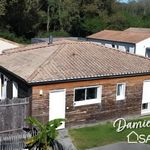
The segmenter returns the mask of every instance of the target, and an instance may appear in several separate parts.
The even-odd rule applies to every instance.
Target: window
[[[121,83],[117,84],[117,89],[116,96],[117,94],[116,99],[119,100],[124,100],[125,98],[125,88],[126,84],[124,83]]]
[[[143,103],[142,106],[142,110],[144,110],[148,109],[148,103]]]
[[[90,104],[99,103],[101,102],[101,87],[85,87],[81,88],[76,88],[75,90],[74,101],[74,105],[77,106]]]
[[[18,96],[18,84],[15,82],[13,82],[13,98],[17,98]]]
[[[116,45],[112,44],[112,48],[115,48],[115,46]]]
[[[85,100],[85,89],[79,89],[75,90],[75,101],[80,101]]]
[[[126,48],[126,52],[129,53],[130,53],[129,47],[127,46]]]
[[[150,57],[150,48],[146,48],[145,57]]]

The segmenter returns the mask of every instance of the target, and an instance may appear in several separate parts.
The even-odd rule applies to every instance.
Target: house
[[[121,117],[139,115],[137,116],[148,114],[150,113],[150,88],[150,60],[147,58],[127,53],[90,42],[67,41],[50,44],[40,43],[14,49],[0,55],[0,70],[1,74],[0,83],[0,96],[3,101],[6,98],[21,98],[30,97],[32,98],[31,105],[31,115],[38,118],[45,122],[55,118],[66,118],[66,123],[61,127],[69,126],[73,126],[78,124],[82,124]]]
[[[134,54],[141,55],[141,56],[150,57],[150,32],[136,32],[136,29],[134,33],[133,31],[128,29],[129,30],[123,31],[105,30],[102,31],[91,35],[87,37],[88,42],[89,41],[96,42],[103,45],[107,46],[107,47],[119,49],[119,50]]]
[[[150,28],[141,28],[131,27],[123,31],[130,32],[137,32],[150,33]]]
[[[7,40],[2,38],[0,38],[0,53],[3,53],[1,52],[7,49],[16,48],[22,45],[17,43],[16,43],[12,41]]]

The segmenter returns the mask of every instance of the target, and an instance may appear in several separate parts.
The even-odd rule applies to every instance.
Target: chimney
[[[52,44],[53,42],[53,36],[51,35],[49,36],[49,40],[48,44]]]

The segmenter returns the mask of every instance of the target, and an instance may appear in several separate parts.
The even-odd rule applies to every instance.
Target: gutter
[[[27,81],[19,76],[8,70],[1,66],[0,65],[0,69],[5,70],[3,71],[10,73],[8,74],[12,75],[26,84],[30,86],[41,85],[53,84],[60,83],[78,82],[83,81],[89,81],[103,79],[112,79],[119,78],[130,77],[143,76],[150,75],[150,71],[140,72],[134,72],[124,73],[110,74],[98,75],[94,76],[80,77],[72,77],[64,79],[59,79],[38,81]]]
[[[84,77],[82,78],[80,77],[72,79],[66,79],[58,80],[60,79],[56,80],[52,80],[38,81],[32,81],[27,83],[32,86],[37,85],[45,85],[50,84],[63,83],[76,82],[85,81],[89,81],[101,79],[112,79],[119,78],[130,77],[143,76],[150,75],[150,72],[144,72],[142,73],[136,73],[130,74],[132,73],[128,74],[130,73],[126,74],[122,74],[112,75],[107,74],[109,75],[102,75],[94,77]]]
[[[87,37],[87,39],[86,37],[87,41],[95,42],[91,40],[95,40],[99,41],[98,40],[104,41],[107,42],[105,41],[114,42],[121,43],[134,45],[135,47],[136,43],[132,42],[128,42],[118,41],[105,39],[100,39]]]

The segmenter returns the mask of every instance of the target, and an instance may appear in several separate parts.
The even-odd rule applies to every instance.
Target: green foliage
[[[119,3],[119,0],[0,0],[0,28],[1,30],[5,29],[11,33],[15,33],[15,36],[24,38],[29,39],[38,35],[40,37],[47,37],[50,33],[55,36],[79,36],[83,37],[101,30],[106,29],[104,28],[110,29],[123,30],[131,26],[134,27],[150,27],[150,0],[129,0],[128,4]]]
[[[95,33],[106,28],[106,23],[102,17],[95,17],[91,18],[87,17],[88,18],[85,18],[83,23],[81,24],[82,30],[86,32],[85,35],[93,33]]]
[[[41,32],[36,36],[40,38],[45,38],[46,37],[47,38],[51,35],[55,37],[69,37],[70,36],[69,33],[68,33],[64,31],[54,31],[50,32]]]
[[[25,142],[25,143],[27,146],[27,148],[32,148],[34,147],[45,150],[49,150],[55,146],[57,143],[57,147],[61,147],[61,150],[62,150],[62,147],[60,143],[59,143],[55,140],[58,134],[57,130],[56,129],[61,125],[64,120],[65,119],[57,119],[50,121],[45,124],[44,124],[36,119],[37,118],[30,117],[29,116],[26,120],[27,123],[32,125],[32,126],[36,128],[37,132],[37,134],[32,136],[32,137],[27,139]]]
[[[6,0],[0,0],[0,16],[5,15],[6,10],[5,5],[6,7]]]
[[[127,135],[134,129],[127,129],[119,133],[117,133],[115,128],[113,127],[113,123],[111,122],[107,122],[107,123],[96,125],[90,126],[92,127],[87,127],[75,129],[70,129],[69,132],[72,138],[74,143],[78,150],[82,150],[89,149],[93,147],[97,147],[105,145],[114,143],[127,141]],[[139,134],[143,134],[147,136],[149,135],[149,128],[137,128],[139,129],[135,129],[134,131]],[[145,117],[145,118],[133,120],[129,120],[129,121],[133,121],[148,120],[150,119],[150,117]],[[131,138],[130,140],[132,140]]]
[[[126,17],[120,14],[116,14],[112,16],[111,16],[108,21],[107,24],[107,29],[122,30],[129,27],[129,25],[128,21]]]
[[[15,34],[3,29],[4,30],[0,30],[0,37],[13,41],[18,43],[25,44],[29,44],[30,42],[30,40],[27,40],[27,39],[23,37],[19,37],[15,35]]]

